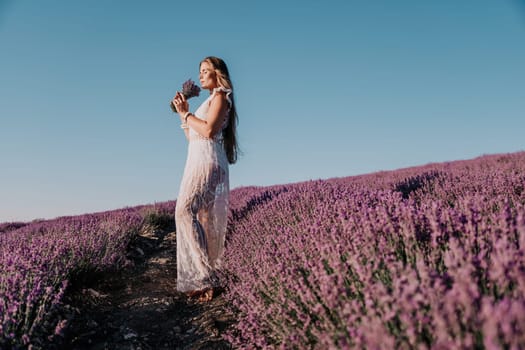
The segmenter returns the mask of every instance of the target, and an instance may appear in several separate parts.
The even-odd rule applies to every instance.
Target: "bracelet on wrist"
[[[185,123],[183,123],[179,126],[183,129],[187,129],[190,127]]]
[[[187,122],[188,117],[191,115],[191,112],[186,112],[183,118],[184,119],[184,123],[188,123]]]

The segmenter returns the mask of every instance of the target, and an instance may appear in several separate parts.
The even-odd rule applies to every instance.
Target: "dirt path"
[[[208,304],[190,300],[183,294],[176,292],[176,255],[175,232],[149,230],[151,232],[141,234],[133,245],[130,254],[136,265],[121,272],[100,276],[89,283],[85,283],[67,298],[75,315],[64,340],[63,349],[211,349],[231,349],[231,345],[220,336],[234,321],[234,316],[226,311],[224,298],[220,295]]]

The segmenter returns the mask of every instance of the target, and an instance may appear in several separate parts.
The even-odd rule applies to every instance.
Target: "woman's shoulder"
[[[232,90],[224,87],[218,87],[213,89],[212,95],[229,96],[232,92]]]
[[[222,99],[227,100],[231,107],[232,102],[230,96],[232,94],[232,90],[224,87],[216,87],[218,88],[214,88],[212,94],[212,98],[215,96],[220,96],[221,98]]]

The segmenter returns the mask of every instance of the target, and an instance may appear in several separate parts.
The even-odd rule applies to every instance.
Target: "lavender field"
[[[229,286],[228,299],[240,316],[238,325],[229,335],[229,341],[238,346],[251,344],[261,348],[304,349],[524,349],[525,342],[525,152],[482,157],[473,160],[431,165],[368,175],[261,188],[243,188],[232,193],[233,204],[224,278]]]
[[[225,335],[235,348],[332,349],[525,349],[525,152],[519,152],[358,176],[265,187],[245,187],[232,190],[229,227],[222,279],[226,287],[225,297],[239,320]],[[67,328],[67,320],[62,316],[63,298],[70,281],[86,273],[124,268],[128,263],[126,256],[128,246],[142,227],[153,220],[172,217],[175,201],[159,204],[38,222],[0,224],[0,348],[43,347]]]
[[[161,218],[174,210],[174,201],[157,205],[137,207],[86,215],[59,218],[51,220],[28,223],[8,223],[0,224],[0,349],[23,348],[46,348],[46,344],[53,342],[56,336],[61,336],[67,327],[68,321],[64,316],[62,300],[70,280],[95,272],[117,270],[126,266],[129,262],[126,256],[127,248],[142,226],[157,218]]]

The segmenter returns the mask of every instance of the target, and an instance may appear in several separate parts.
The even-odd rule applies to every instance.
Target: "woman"
[[[223,254],[227,220],[229,189],[229,180],[228,165],[236,162],[238,149],[236,138],[237,117],[233,95],[233,88],[225,61],[216,57],[207,57],[200,64],[199,80],[202,88],[210,91],[210,95],[194,113],[189,112],[189,106],[184,95],[178,91],[172,102],[181,119],[181,125],[188,140],[188,154],[176,206],[177,254],[177,289],[191,297],[196,297],[201,301],[210,301],[218,288],[216,272],[220,267]]]

